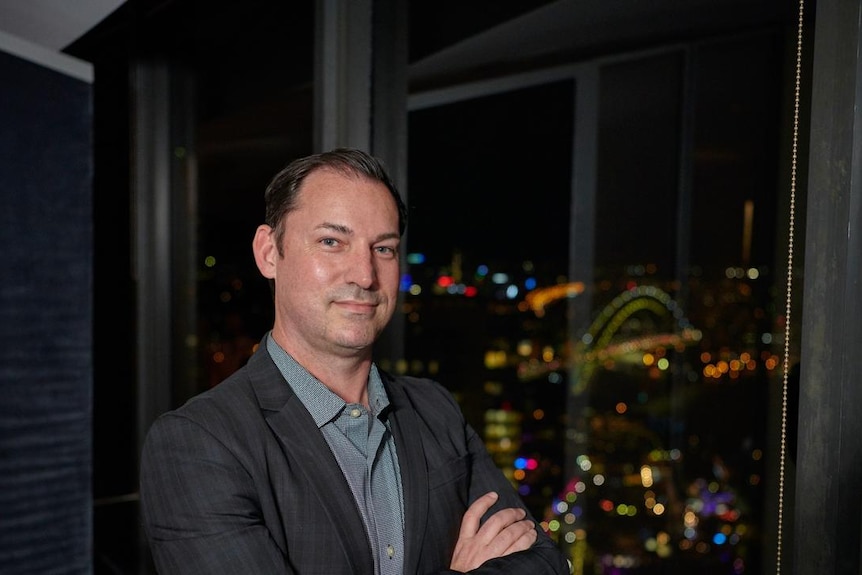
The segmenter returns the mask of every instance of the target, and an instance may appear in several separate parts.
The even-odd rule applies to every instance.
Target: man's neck
[[[271,335],[277,344],[308,372],[347,403],[358,403],[368,407],[368,380],[372,362],[370,352],[353,355],[323,354],[315,352],[288,340],[283,335],[273,331]]]
[[[310,368],[300,361],[299,363],[312,375],[320,381],[329,389],[347,403],[358,403],[368,407],[369,403],[368,396],[368,380],[371,362],[359,364],[351,362],[349,366],[336,365],[337,362],[324,362]]]

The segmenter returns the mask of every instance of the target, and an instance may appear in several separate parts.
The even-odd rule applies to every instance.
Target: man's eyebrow
[[[379,234],[381,235],[377,236],[376,241],[385,241],[391,239],[400,239],[401,235],[396,232],[388,232],[390,233]]]
[[[349,227],[345,225],[328,222],[323,222],[316,227],[319,229],[323,229],[346,235],[353,235],[353,230]],[[384,241],[392,239],[400,239],[400,234],[394,231],[388,232],[379,235],[373,240],[376,242]]]
[[[326,222],[324,222],[317,226],[318,229],[326,229],[335,232],[347,235],[353,235],[353,230],[349,227],[345,225]]]

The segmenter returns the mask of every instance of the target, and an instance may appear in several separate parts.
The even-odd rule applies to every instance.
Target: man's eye
[[[384,255],[388,255],[391,256],[396,254],[396,252],[395,248],[388,246],[378,246],[376,249],[378,252]]]
[[[333,238],[322,238],[324,239],[320,240],[322,244],[326,246],[333,247],[338,245],[338,240],[337,240]]]

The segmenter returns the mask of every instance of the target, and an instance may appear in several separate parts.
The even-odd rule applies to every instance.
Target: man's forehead
[[[364,204],[369,202],[368,194],[356,192],[365,192],[372,189],[380,193],[379,199],[391,206],[397,211],[397,206],[395,201],[386,185],[380,181],[362,174],[344,173],[336,170],[326,169],[319,169],[307,176],[298,190],[296,206],[300,209],[303,205],[310,206],[319,205],[324,200],[328,199],[340,202],[347,200],[355,199]]]
[[[286,214],[286,218],[294,220],[302,218],[310,221],[305,222],[316,228],[340,228],[351,231],[359,224],[377,222],[381,218],[392,219],[388,224],[396,231],[398,227],[398,208],[388,189],[383,183],[371,178],[344,176],[336,171],[330,173],[334,178],[315,172],[325,177],[312,180],[306,179],[298,192],[293,210]],[[369,194],[371,187],[376,190]]]

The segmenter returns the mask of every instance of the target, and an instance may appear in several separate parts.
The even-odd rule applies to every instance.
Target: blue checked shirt
[[[348,404],[314,377],[277,344],[268,333],[266,343],[268,352],[294,392],[310,413],[329,445],[345,476],[361,513],[371,547],[377,575],[402,575],[404,559],[404,522],[403,499],[400,471],[394,440],[386,417],[389,401],[376,366],[372,364],[368,382],[368,394],[370,410],[359,404]]]

